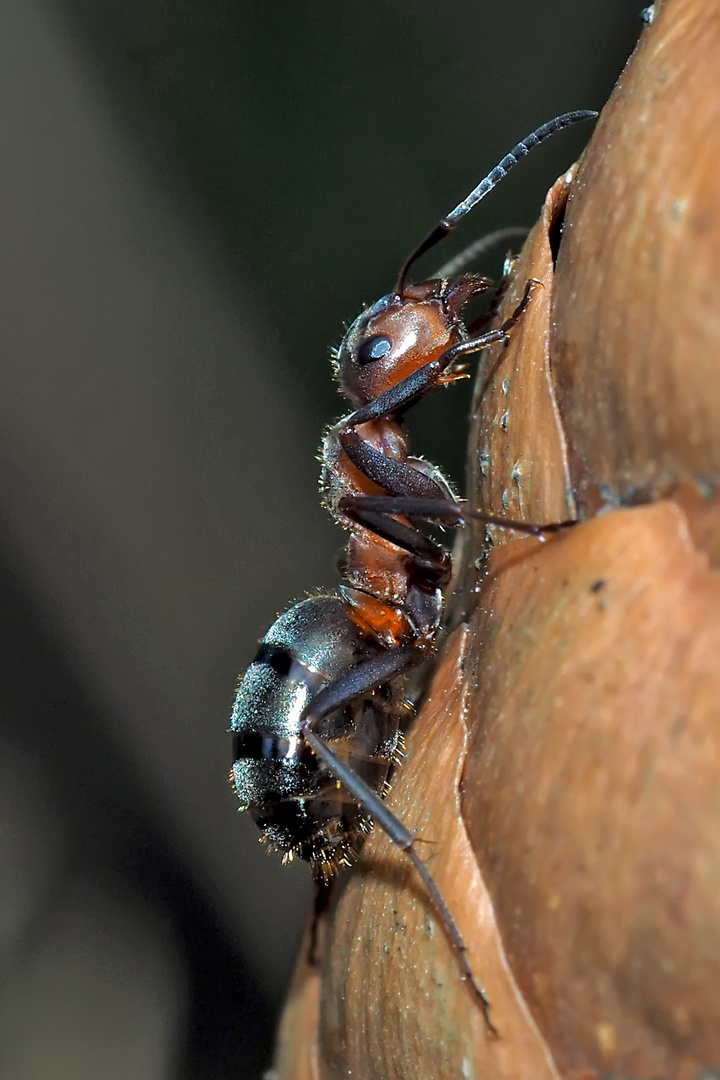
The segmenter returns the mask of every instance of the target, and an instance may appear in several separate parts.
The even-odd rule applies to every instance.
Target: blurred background
[[[566,109],[602,106],[640,31],[639,4],[631,0],[463,2],[254,4],[216,0],[5,0],[0,9],[0,345],[2,357],[0,505],[0,1075],[8,1080],[111,1078],[256,1078],[270,1062],[273,1030],[312,892],[306,867],[283,868],[260,848],[252,823],[237,812],[226,778],[230,763],[228,716],[236,678],[270,620],[307,589],[335,583],[334,556],[343,539],[318,506],[316,453],[323,425],[344,410],[330,376],[328,353],[359,309],[390,289],[402,258],[514,143],[539,123]],[[533,223],[548,185],[577,155],[592,130],[589,125],[559,135],[530,158],[466,221],[457,246],[500,225]],[[413,430],[416,446],[461,481],[467,393],[459,387],[422,404]]]

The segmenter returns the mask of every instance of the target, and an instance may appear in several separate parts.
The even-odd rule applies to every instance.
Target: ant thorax
[[[391,620],[387,607],[370,620],[370,624],[387,644],[398,644],[409,637],[432,636],[438,630],[442,607],[441,589],[450,574],[447,559],[435,575],[417,574],[416,555],[344,512],[339,503],[348,497],[386,494],[393,488],[372,478],[365,463],[354,460],[347,442],[356,439],[366,455],[374,452],[377,463],[392,462],[395,469],[405,468],[427,478],[437,496],[453,501],[456,497],[449,483],[438,468],[420,457],[410,457],[399,409],[354,425],[352,413],[344,417],[326,432],[321,449],[322,472],[320,483],[324,506],[350,534],[343,566],[344,577],[353,590],[362,594],[354,600],[357,612],[375,607],[365,597],[373,597],[392,608],[397,618]],[[376,403],[444,355],[467,336],[460,313],[469,296],[487,287],[485,279],[467,276],[452,284],[440,279],[409,286],[403,294],[390,293],[360,315],[350,327],[333,359],[341,392],[360,409],[369,402]],[[400,610],[411,619],[404,633],[398,625]],[[451,382],[455,375],[446,370],[441,380]],[[386,630],[389,620],[397,623],[389,636]]]

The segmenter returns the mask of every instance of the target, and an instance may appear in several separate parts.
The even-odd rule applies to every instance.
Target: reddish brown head
[[[363,312],[350,327],[338,351],[335,367],[342,392],[357,406],[371,401],[423,366],[437,359],[449,348],[462,339],[464,330],[459,313],[470,296],[488,287],[485,279],[467,276],[451,284],[442,280],[431,280],[407,287],[402,295],[391,293]]]

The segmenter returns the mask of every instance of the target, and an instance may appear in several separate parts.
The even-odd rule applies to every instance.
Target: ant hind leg
[[[311,702],[304,715],[302,732],[310,747],[331,773],[357,802],[370,814],[375,822],[398,848],[405,853],[412,863],[431,897],[447,934],[456,952],[463,977],[470,985],[480,1005],[488,1031],[497,1035],[497,1030],[491,1021],[489,1000],[483,988],[477,981],[469,964],[466,945],[455,922],[429,869],[416,850],[415,836],[364,781],[353,772],[315,732],[318,723],[329,713],[350,703],[361,694],[377,688],[384,683],[403,674],[423,661],[426,655],[424,650],[411,647],[397,647],[357,666],[348,675],[320,691]]]
[[[315,881],[315,894],[309,935],[308,962],[312,967],[319,967],[322,959],[323,948],[321,946],[321,930],[322,922],[329,908],[331,900],[335,879],[331,879],[327,881],[317,877]]]

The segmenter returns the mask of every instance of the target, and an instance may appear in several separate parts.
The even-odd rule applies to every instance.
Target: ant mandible
[[[296,856],[309,861],[318,886],[328,885],[343,864],[353,861],[374,821],[410,859],[430,894],[459,959],[462,973],[479,1000],[489,1031],[494,1032],[487,995],[471,971],[462,937],[426,864],[417,853],[414,834],[383,803],[390,772],[400,755],[403,723],[407,719],[406,674],[430,656],[441,626],[444,591],[451,573],[450,552],[416,526],[417,521],[457,525],[472,519],[541,537],[566,523],[538,526],[471,510],[458,500],[438,468],[409,454],[400,415],[433,386],[454,381],[461,375],[460,362],[469,355],[504,342],[530,302],[535,282],[529,280],[519,305],[501,326],[473,338],[466,330],[460,316],[470,298],[489,289],[493,283],[477,274],[408,284],[409,270],[418,258],[437,244],[534,146],[566,126],[598,114],[578,110],[553,119],[519,142],[462,202],[436,226],[403,264],[394,291],[363,312],[350,327],[334,359],[341,390],[355,408],[326,433],[323,443],[321,487],[326,508],[349,533],[342,582],[335,592],[313,596],[294,605],[273,623],[239,686],[230,724],[234,735],[232,781],[243,809],[249,809],[265,841],[289,860]]]

